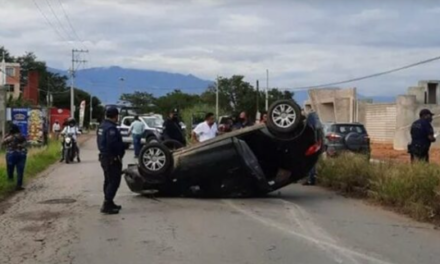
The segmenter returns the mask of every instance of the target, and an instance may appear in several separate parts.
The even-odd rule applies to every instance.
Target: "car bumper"
[[[123,137],[122,140],[123,138],[123,143],[130,144],[134,143],[133,142],[133,138],[131,137]],[[144,138],[142,138],[141,141],[142,144],[145,144],[146,142]]]
[[[360,154],[370,155],[371,151],[370,147],[363,147],[356,151],[350,150],[343,146],[335,145],[337,146],[327,146],[325,150],[326,155],[330,157],[337,156],[343,153],[348,153],[346,152]]]

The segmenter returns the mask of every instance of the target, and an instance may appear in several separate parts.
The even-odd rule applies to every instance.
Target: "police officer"
[[[116,205],[113,201],[121,182],[122,168],[122,159],[125,153],[125,150],[121,135],[117,127],[116,121],[117,122],[119,113],[117,108],[110,107],[106,112],[106,118],[100,126],[97,132],[97,142],[100,154],[99,155],[101,166],[104,172],[105,179],[104,184],[104,192],[105,198],[104,203],[100,211],[105,214],[118,214],[122,206]]]
[[[434,115],[431,111],[427,109],[422,109],[419,114],[420,119],[414,122],[411,127],[411,136],[412,140],[409,146],[409,151],[411,155],[411,161],[413,162],[417,160],[429,162],[429,150],[432,142],[436,141],[434,134],[433,128],[431,124]]]

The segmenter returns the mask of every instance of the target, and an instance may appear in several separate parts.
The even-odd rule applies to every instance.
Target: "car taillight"
[[[307,156],[309,156],[314,154],[318,152],[319,151],[320,151],[322,145],[323,144],[319,141],[313,145],[309,147],[305,154]]]
[[[369,142],[370,141],[370,137],[367,135],[364,136],[365,141]]]
[[[332,134],[334,133],[327,135],[326,138],[330,141],[336,141],[341,139],[341,136],[336,134]]]

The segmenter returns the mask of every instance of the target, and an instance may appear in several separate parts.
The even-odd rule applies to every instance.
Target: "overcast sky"
[[[245,75],[252,84],[257,79],[265,83],[266,68],[270,70],[270,86],[283,87],[293,87],[314,85],[347,79],[401,66],[440,55],[440,1],[370,0],[328,0],[324,1],[266,0],[107,0],[35,0],[44,14],[58,30],[60,35],[48,24],[32,0],[0,0],[0,43],[16,55],[32,50],[50,66],[65,69],[69,67],[71,47],[90,49],[90,55],[83,58],[91,60],[87,67],[96,67],[116,65],[122,67],[161,70],[186,74],[193,74],[204,79],[214,79],[216,75],[227,76],[234,74]],[[346,85],[357,87],[364,95],[393,95],[405,92],[408,87],[423,79],[440,79],[440,61],[387,76]],[[69,25],[60,4],[62,3],[78,36],[84,42],[79,42]],[[57,20],[50,7],[59,16]]]

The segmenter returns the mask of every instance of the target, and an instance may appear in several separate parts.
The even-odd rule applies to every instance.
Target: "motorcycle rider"
[[[77,142],[77,135],[80,135],[81,133],[76,125],[76,123],[75,119],[72,118],[67,121],[68,125],[67,127],[66,125],[61,133],[63,136],[67,135],[71,135],[72,137],[73,143],[72,141],[73,147],[73,148],[76,152],[77,156],[77,161],[80,162],[81,162],[80,157],[80,153],[79,148]],[[65,160],[64,159],[67,157],[64,157],[64,145],[63,143],[63,148],[61,162]]]

